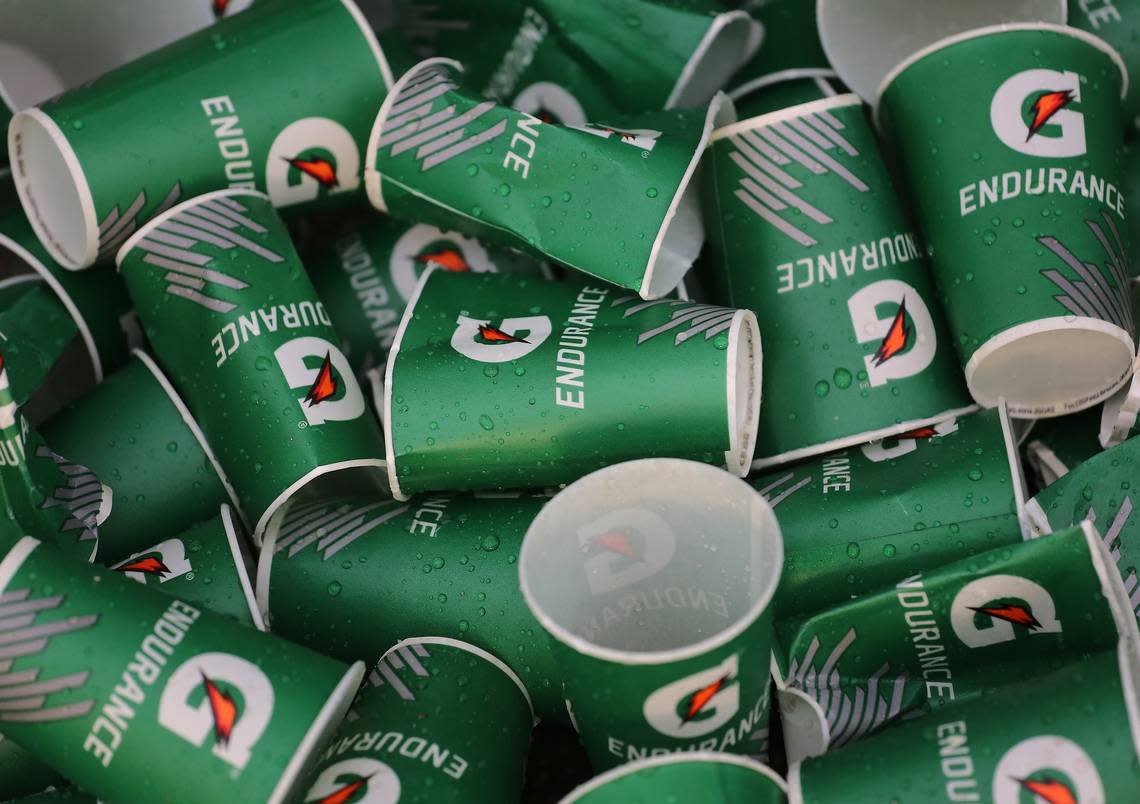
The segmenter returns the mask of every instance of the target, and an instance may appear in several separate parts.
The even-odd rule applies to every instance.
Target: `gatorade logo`
[[[389,262],[390,274],[398,292],[406,302],[411,299],[420,275],[430,266],[437,266],[449,272],[496,273],[497,269],[489,257],[485,248],[477,240],[452,232],[447,232],[427,224],[416,224],[408,229],[395,243]]]
[[[1045,69],[1031,69],[1019,73],[1006,80],[995,93],[991,103],[990,116],[994,132],[1005,145],[1018,152],[1039,157],[1075,157],[1086,153],[1084,115],[1068,107],[1081,101],[1080,76],[1074,72]]]
[[[958,638],[968,647],[977,648],[1014,640],[1021,633],[1037,634],[1062,632],[1062,625],[1057,618],[1054,601],[1045,589],[1033,581],[1017,576],[1000,574],[977,579],[965,585],[955,597],[951,607],[951,625]]]
[[[271,682],[258,666],[235,655],[218,652],[207,652],[193,657],[182,664],[172,673],[163,690],[158,707],[158,721],[160,725],[195,746],[200,747],[210,738],[213,754],[240,771],[246,766],[253,750],[273,715],[275,697]]]
[[[623,143],[640,149],[646,152],[651,152],[662,132],[648,129],[620,129],[607,126],[603,124],[584,123],[580,125],[567,125],[571,128],[606,139],[616,137]]]
[[[642,581],[654,575],[669,564],[675,552],[676,538],[670,526],[657,514],[647,510],[635,508],[624,508],[610,512],[577,530],[578,542],[587,556],[582,566],[592,595],[605,594]]]
[[[1051,735],[1043,735],[1020,741],[1003,755],[994,772],[992,791],[994,804],[1021,804],[1026,801],[1034,801],[1043,804],[1106,804],[1106,796],[1100,776],[1091,758],[1079,745],[1063,737]]]
[[[584,110],[578,100],[567,90],[556,83],[543,81],[531,84],[518,93],[512,105],[516,110],[533,115],[545,123],[577,127],[584,125],[587,119]]]
[[[150,579],[156,579],[160,584],[191,572],[193,568],[187,557],[184,543],[176,537],[159,543],[151,548],[134,554],[112,568],[138,583],[147,584]]]
[[[389,766],[378,760],[367,757],[355,757],[338,762],[324,769],[318,776],[303,800],[308,804],[395,804],[400,800],[401,786],[398,776]]]
[[[924,440],[957,432],[958,428],[956,418],[951,418],[932,425],[920,427],[913,430],[866,444],[860,447],[862,454],[871,461],[877,463],[897,458],[915,451],[919,440]]]
[[[358,418],[365,410],[364,397],[352,373],[351,367],[343,353],[329,342],[319,337],[305,336],[289,341],[276,349],[274,355],[283,374],[291,389],[306,389],[306,394],[297,400],[309,426],[318,426],[330,421],[349,421]]]
[[[346,128],[336,121],[321,117],[311,117],[294,121],[279,133],[270,148],[266,166],[266,188],[275,206],[282,207],[314,200],[324,194],[331,195],[354,191],[360,186],[361,159],[356,142]]]
[[[721,664],[666,685],[649,695],[644,704],[643,713],[647,722],[660,733],[674,738],[693,738],[705,735],[725,725],[739,710],[740,699],[738,655],[734,654],[725,659]]]
[[[473,360],[484,363],[499,363],[522,358],[536,349],[548,338],[552,331],[552,325],[548,316],[535,316],[504,318],[497,325],[486,319],[478,320],[459,315],[456,320],[457,327],[451,338],[451,345],[454,350]]]
[[[929,366],[934,357],[937,343],[932,317],[920,295],[909,285],[894,278],[872,283],[853,294],[848,301],[848,307],[856,338],[860,344],[877,343],[874,354],[864,356],[865,367],[871,387],[882,386],[888,382],[915,376]],[[884,317],[880,316],[879,310],[885,308],[890,312]]]

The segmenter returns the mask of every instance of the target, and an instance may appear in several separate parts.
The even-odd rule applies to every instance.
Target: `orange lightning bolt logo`
[[[338,388],[338,382],[332,375],[331,353],[327,353],[315,381],[305,396],[305,400],[310,408],[311,407],[335,395]]]
[[[214,722],[216,743],[224,745],[228,743],[237,719],[238,711],[237,705],[230,694],[222,691],[214,684],[212,680],[202,673],[204,687]]]
[[[168,567],[158,558],[150,556],[139,559],[115,568],[119,572],[138,572],[153,575],[163,579],[170,571]]]
[[[221,18],[225,13],[231,0],[213,0],[212,4],[212,8],[215,18]]]
[[[312,804],[346,804],[358,792],[366,788],[370,776],[366,776],[358,779],[339,788],[321,799],[313,801]]]
[[[994,618],[1021,625],[1033,630],[1041,628],[1041,624],[1028,609],[1020,605],[1013,604],[1002,606],[976,607],[969,607],[974,611],[985,614]]]
[[[417,262],[435,264],[450,272],[468,272],[472,269],[465,259],[462,253],[455,249],[449,249],[445,248],[435,252],[418,256],[414,258]]]
[[[727,675],[700,689],[694,692],[690,699],[686,713],[682,719],[682,723],[687,723],[693,719],[725,685],[729,681],[729,676]]]
[[[1031,107],[1034,116],[1027,133],[1026,141],[1036,134],[1058,111],[1076,99],[1071,90],[1043,92],[1035,99]]]
[[[286,158],[287,163],[303,173],[317,180],[322,186],[329,187],[339,186],[334,166],[325,158],[319,156],[306,160],[300,157]]]
[[[886,335],[883,339],[873,358],[874,366],[879,366],[899,353],[905,348],[910,339],[911,329],[906,323],[906,310],[904,297]]]
[[[1048,804],[1078,804],[1074,791],[1065,783],[1057,779],[1047,776],[1040,780],[1024,779],[1015,779],[1021,787],[1035,796],[1039,800]]]
[[[478,335],[485,341],[489,343],[529,343],[526,340],[509,334],[494,326],[487,324],[480,324],[478,328]]]
[[[635,558],[634,551],[627,534],[621,531],[613,531],[602,534],[593,540],[596,546],[630,558]]]

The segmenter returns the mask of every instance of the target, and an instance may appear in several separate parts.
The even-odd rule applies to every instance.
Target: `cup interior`
[[[779,580],[784,555],[779,526],[769,504],[747,484],[722,470],[704,464],[674,459],[646,459],[611,466],[590,474],[563,490],[542,510],[527,532],[519,559],[522,591],[534,614],[554,638],[580,652],[625,663],[665,662],[702,654],[732,639],[755,621],[769,604]]]

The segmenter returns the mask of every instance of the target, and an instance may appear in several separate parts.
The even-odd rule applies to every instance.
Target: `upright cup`
[[[770,604],[779,581],[783,557],[780,529],[770,506],[744,482],[717,468],[677,459],[647,459],[609,466],[571,484],[542,509],[527,532],[519,558],[520,585],[527,604],[554,641],[555,657],[560,660],[567,703],[595,769],[680,750],[713,750],[756,754],[766,742],[773,635]]]
[[[701,751],[677,756],[660,756],[634,762],[599,775],[577,788],[561,800],[560,804],[656,804],[663,801],[700,802],[707,804],[785,804],[787,785],[772,769],[756,761],[730,754]]]
[[[257,4],[253,9],[190,36],[41,105],[18,113],[9,125],[8,140],[13,174],[27,217],[47,251],[65,268],[80,269],[110,257],[138,226],[185,198],[224,188],[264,189],[279,207],[320,206],[361,199],[362,152],[374,117],[393,79],[377,40],[352,0],[287,0]]]
[[[1101,402],[1130,378],[1135,354],[1134,330],[1128,290],[1127,233],[1120,177],[1122,166],[1120,102],[1128,81],[1117,52],[1091,34],[1062,26],[1023,24],[975,30],[952,37],[911,56],[884,79],[878,96],[877,124],[899,151],[969,388],[976,402],[991,408],[1004,396],[1014,417],[1038,418],[1075,412]]]

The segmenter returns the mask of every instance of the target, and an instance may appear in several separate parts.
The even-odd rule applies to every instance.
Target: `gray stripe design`
[[[676,307],[671,316],[669,321],[644,331],[638,336],[638,345],[667,332],[675,332],[673,346],[679,346],[691,337],[704,332],[707,339],[713,331],[719,332],[731,325],[731,321],[737,310],[711,305],[673,300],[657,300],[653,302],[642,302],[638,299],[638,303],[631,305],[622,318],[627,318],[633,313],[649,309],[663,303]],[[624,296],[612,302],[611,307],[617,307],[629,304],[638,298],[633,296]]]
[[[838,130],[827,122],[827,118],[820,114],[805,115],[804,120],[831,141],[840,147],[850,156],[857,156],[858,152],[851,143],[838,132]]]
[[[350,526],[361,521],[365,514],[379,507],[387,505],[390,501],[382,500],[377,502],[356,506],[349,506],[338,512],[336,517],[322,520],[319,526],[309,529],[307,533],[290,547],[289,556],[294,555],[314,542],[319,540],[323,541],[330,537],[334,538],[341,533],[341,528],[346,525]]]
[[[338,552],[369,532],[377,526],[407,511],[410,506],[404,506],[387,512],[382,515],[371,520],[364,522],[348,531],[325,547],[323,542],[318,544],[318,549],[323,549],[323,560],[327,560]]]
[[[97,514],[102,502],[104,491],[102,484],[87,467],[67,461],[44,445],[37,447],[36,458],[51,460],[67,479],[66,483],[55,488],[50,496],[41,503],[41,509],[60,508],[69,514],[60,527],[60,533],[76,530],[80,531],[76,541],[97,541]]]
[[[74,718],[86,715],[92,707],[94,701],[88,700],[86,701],[30,712],[12,712],[0,714],[0,721],[15,722],[43,722]]]
[[[240,248],[271,263],[282,263],[285,258],[240,233],[265,234],[267,229],[247,216],[247,208],[231,198],[221,197],[202,203],[194,210],[186,210],[163,222],[137,244],[144,253],[143,262],[164,271],[163,278],[167,283],[165,290],[168,295],[185,299],[215,312],[226,313],[236,308],[235,304],[207,293],[206,283],[210,283],[234,290],[248,288],[249,284],[214,268],[205,268],[215,262],[214,254],[199,252],[196,247],[203,245],[221,249]]]
[[[869,186],[828,152],[839,148],[848,156],[859,156],[858,150],[837,131],[843,126],[829,113],[821,112],[752,130],[729,138],[735,149],[727,155],[746,175],[739,177],[735,197],[761,219],[785,236],[804,247],[815,246],[819,241],[797,220],[784,218],[792,206],[814,224],[825,225],[833,222],[833,218],[793,192],[804,185],[780,165],[788,166],[794,163],[814,176],[835,175],[859,192],[869,192]]]
[[[1077,277],[1067,276],[1057,269],[1050,268],[1040,270],[1040,274],[1062,291],[1053,297],[1062,307],[1073,314],[1100,319],[1130,331],[1133,325],[1128,290],[1128,282],[1118,234],[1111,219],[1105,214],[1103,219],[1113,236],[1116,245],[1109,241],[1099,223],[1095,221],[1085,221],[1105,253],[1104,271],[1093,263],[1082,261],[1066,246],[1055,237],[1045,235],[1036,239],[1056,257]]]
[[[116,251],[138,228],[139,216],[145,206],[148,196],[142,189],[124,213],[120,214],[119,207],[115,206],[99,225],[99,258],[102,259]],[[176,182],[161,203],[147,215],[148,219],[155,217],[173,206],[181,196],[181,184]]]
[[[415,696],[411,691],[400,679],[392,668],[383,660],[378,663],[377,667],[382,677],[397,693],[402,699],[409,700],[415,700]]]
[[[456,106],[445,98],[446,93],[457,86],[448,79],[445,70],[426,70],[422,76],[418,75],[403,88],[391,107],[385,125],[387,130],[379,139],[379,149],[390,148],[388,156],[393,158],[417,148],[414,158],[420,163],[420,172],[425,172],[491,140],[506,132],[507,120],[502,119],[477,134],[466,136],[466,127],[496,109],[496,105],[492,100],[479,103],[456,116]]]
[[[810,483],[812,477],[808,476],[769,500],[768,501],[771,507],[774,508],[782,501]]]
[[[883,683],[890,671],[890,663],[885,663],[867,679],[865,687],[857,685],[850,696],[844,690],[853,686],[844,682],[837,668],[840,659],[856,640],[856,632],[852,627],[844,636],[828,656],[823,666],[817,673],[814,665],[820,646],[819,636],[813,636],[801,660],[792,659],[789,665],[789,684],[802,690],[813,697],[824,711],[831,737],[831,745],[838,747],[858,739],[882,727],[886,722],[900,714],[908,675],[904,672],[890,679],[888,684]]]

